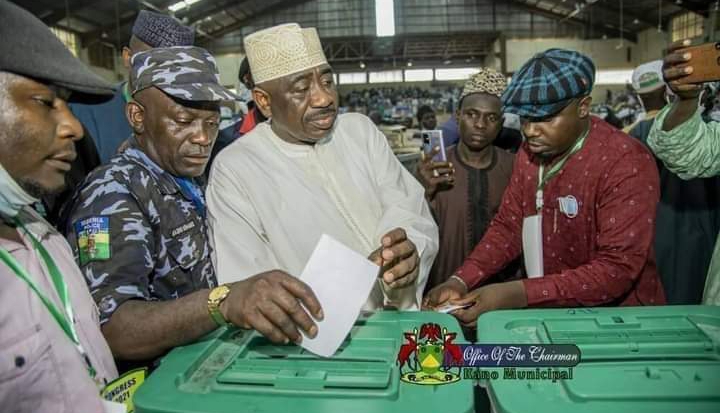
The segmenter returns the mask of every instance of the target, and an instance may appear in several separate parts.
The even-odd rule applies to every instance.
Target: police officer
[[[128,147],[89,175],[74,198],[65,230],[101,315],[102,330],[122,371],[139,364],[146,364],[171,348],[191,341],[228,322],[247,328],[254,328],[277,342],[299,341],[298,326],[313,337],[318,330],[312,319],[299,304],[299,299],[317,320],[322,317],[320,306],[312,292],[305,284],[278,270],[253,276],[247,281],[216,287],[216,277],[210,257],[211,249],[207,232],[203,188],[193,179],[202,175],[218,132],[220,101],[235,98],[232,93],[220,85],[216,62],[206,50],[195,47],[155,48],[132,56],[131,82],[133,99],[127,104],[126,113],[134,134]]]

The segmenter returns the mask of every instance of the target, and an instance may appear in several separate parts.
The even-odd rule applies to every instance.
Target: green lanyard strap
[[[123,98],[126,103],[132,101],[133,99],[128,87],[130,83],[126,82],[122,85],[122,94]]]
[[[580,139],[578,139],[570,150],[564,155],[545,173],[544,172],[545,165],[541,162],[539,167],[538,176],[538,180],[536,196],[536,208],[538,211],[542,209],[543,203],[543,191],[548,182],[560,172],[570,157],[581,150],[587,137],[589,134],[589,129],[584,132]]]
[[[7,251],[4,248],[0,248],[0,258],[17,276],[28,284],[28,285],[36,294],[66,335],[74,344],[85,360],[91,377],[95,377],[95,371],[91,364],[88,356],[82,347],[73,323],[74,318],[72,306],[68,292],[68,288],[60,271],[49,253],[39,241],[32,235],[21,221],[16,218],[13,220],[17,226],[21,228],[30,239],[35,250],[37,251],[44,262],[59,298],[63,306],[64,311],[59,310],[53,302],[42,292],[37,284],[24,267]]]

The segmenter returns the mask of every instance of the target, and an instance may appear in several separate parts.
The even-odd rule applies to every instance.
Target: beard
[[[31,196],[39,199],[43,199],[49,197],[60,194],[67,186],[67,175],[65,181],[62,185],[56,188],[46,188],[37,182],[27,179],[23,179],[17,180],[18,185]]]
[[[22,143],[37,140],[38,132],[30,125],[20,122],[18,112],[10,108],[6,113],[0,115],[0,124],[6,129],[0,132],[0,142],[7,148],[13,148],[14,152],[21,153],[27,149]],[[18,185],[28,194],[35,198],[41,199],[59,194],[67,187],[68,179],[68,175],[65,174],[62,185],[52,188],[45,187],[39,182],[32,178],[20,177],[13,177]]]
[[[552,160],[555,156],[554,154],[548,153],[535,153],[532,155],[539,159],[546,162]]]

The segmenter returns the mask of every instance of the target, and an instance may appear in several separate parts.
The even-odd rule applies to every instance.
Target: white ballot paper
[[[441,313],[446,314],[451,313],[457,310],[471,308],[474,304],[475,303],[471,303],[463,305],[453,305],[449,303],[435,309],[435,311]]]
[[[324,357],[331,357],[340,346],[359,316],[360,312],[377,280],[379,267],[360,254],[352,250],[324,233],[315,248],[299,279],[312,288],[322,307],[325,319],[317,321],[318,333],[314,339],[303,334],[301,346],[307,350]]]
[[[544,276],[542,232],[542,217],[540,214],[531,216],[525,218],[523,223],[522,234],[523,253],[526,270],[528,278],[538,278]]]

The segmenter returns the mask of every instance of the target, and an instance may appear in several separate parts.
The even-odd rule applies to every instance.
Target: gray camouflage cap
[[[218,101],[240,99],[235,94],[221,85],[215,60],[209,52],[202,48],[190,46],[178,46],[166,48],[156,48],[134,54],[131,59],[131,74],[132,96],[141,90],[155,86],[170,96],[184,100],[195,101]]]

